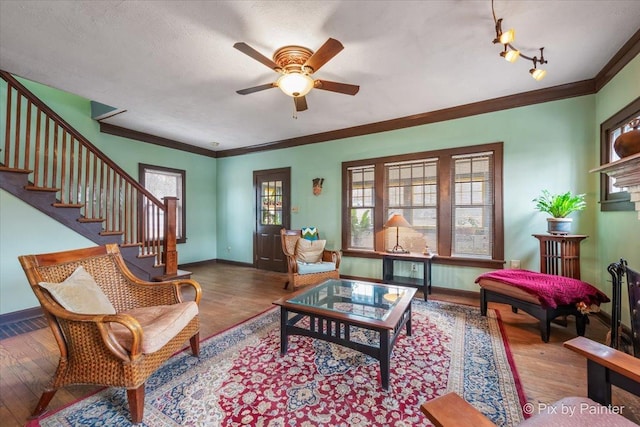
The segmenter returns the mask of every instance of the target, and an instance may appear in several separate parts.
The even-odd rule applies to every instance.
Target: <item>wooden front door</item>
[[[254,266],[259,269],[282,272],[287,272],[286,261],[282,249],[280,235],[281,228],[290,229],[290,168],[281,168],[261,171],[254,171],[254,181],[256,224],[254,239]]]

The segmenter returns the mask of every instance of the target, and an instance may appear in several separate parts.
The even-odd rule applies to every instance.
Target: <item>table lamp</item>
[[[397,253],[409,253],[409,251],[404,250],[399,244],[399,227],[406,227],[410,228],[412,227],[404,217],[400,214],[393,214],[387,221],[384,225],[385,228],[396,227],[396,244],[390,252]]]

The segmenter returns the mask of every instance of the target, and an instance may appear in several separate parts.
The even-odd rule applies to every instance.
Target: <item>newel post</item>
[[[176,224],[177,198],[169,196],[163,198],[165,208],[164,223],[163,256],[162,255],[165,266],[165,275],[176,275],[178,268],[176,242]]]

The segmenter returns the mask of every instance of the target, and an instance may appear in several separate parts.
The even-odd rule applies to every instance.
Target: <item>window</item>
[[[145,164],[139,164],[139,179],[141,184],[146,189],[160,201],[165,197],[177,197],[176,228],[176,233],[177,243],[186,243],[186,193],[185,189],[186,185],[186,174],[184,170],[168,168],[164,167]],[[160,217],[160,224],[164,223],[164,218]],[[161,239],[164,231],[160,226]],[[148,223],[155,223],[150,217]]]
[[[275,181],[266,181],[262,182],[260,196],[261,200],[260,207],[261,212],[260,219],[262,225],[282,225],[283,215],[282,209],[283,193],[283,186],[282,181],[277,180]]]
[[[399,213],[411,224],[412,228],[401,228],[399,232],[400,246],[412,252],[422,252],[427,245],[431,251],[438,253],[440,262],[452,264],[495,267],[503,263],[502,186],[502,143],[418,153],[343,163],[343,251],[350,256],[370,256],[393,247],[396,242],[396,229],[385,229],[383,225],[391,215]]]
[[[615,140],[623,133],[628,132],[631,128],[628,123],[635,118],[640,119],[640,97],[620,111],[601,125],[601,164],[606,164],[620,159],[619,158],[613,148]],[[606,173],[601,173],[601,190],[600,195],[601,211],[619,211],[634,210],[634,205],[630,201],[630,196],[626,189],[615,186],[615,178],[609,177]]]
[[[385,183],[387,199],[384,209],[384,221],[394,214],[400,214],[412,225],[411,229],[402,230],[404,242],[403,248],[412,252],[422,252],[427,245],[431,248],[437,248],[437,159],[428,159],[424,160],[385,164]],[[385,234],[385,248],[392,248],[396,243],[396,229],[386,229]]]
[[[373,235],[374,231],[372,222],[374,210],[374,167],[370,165],[360,167],[350,168],[349,171],[350,176],[349,207],[348,217],[350,226],[349,247],[356,249],[369,249],[373,247]]]
[[[470,155],[453,156],[454,192],[452,214],[452,255],[461,256],[491,258],[492,251],[493,205],[493,153],[489,152]]]

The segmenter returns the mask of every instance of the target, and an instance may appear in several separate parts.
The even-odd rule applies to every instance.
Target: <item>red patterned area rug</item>
[[[388,392],[380,387],[379,361],[353,350],[307,337],[290,336],[288,354],[280,357],[279,310],[275,308],[203,341],[199,360],[185,351],[173,357],[146,383],[144,426],[401,426],[430,425],[419,409],[421,403],[450,391],[456,391],[500,426],[516,425],[523,420],[522,405],[525,400],[499,318],[494,310],[488,310],[488,317],[482,317],[478,308],[434,301],[425,302],[417,299],[413,301],[412,336],[401,333],[392,353],[390,385]],[[42,426],[131,426],[125,391],[118,389],[105,389],[31,423]],[[373,339],[361,332],[361,340]]]

